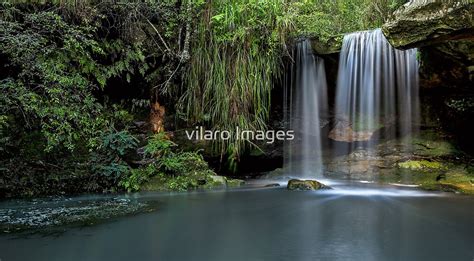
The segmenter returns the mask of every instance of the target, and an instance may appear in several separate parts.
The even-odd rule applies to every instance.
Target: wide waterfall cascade
[[[316,178],[322,176],[321,139],[321,125],[327,123],[328,112],[327,97],[327,85],[323,59],[314,55],[312,49],[310,41],[307,39],[297,43],[294,55],[294,63],[292,64],[290,80],[285,89],[285,104],[288,128],[295,131],[295,140],[289,143],[285,150],[285,170],[289,175],[304,178]]]
[[[338,141],[352,142],[357,141],[374,141],[380,135],[393,137],[397,135],[410,133],[419,120],[418,77],[418,63],[416,57],[417,49],[397,50],[388,43],[380,29],[375,30],[359,32],[349,34],[344,37],[340,57],[337,85],[335,110],[336,116],[336,126],[330,134],[331,138]]]

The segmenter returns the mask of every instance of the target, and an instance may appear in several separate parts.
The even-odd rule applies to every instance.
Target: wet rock
[[[226,182],[226,184],[228,188],[239,187],[245,184],[245,181],[240,179],[227,179]]]
[[[278,187],[281,185],[277,183],[270,183],[272,184],[268,184],[263,187]]]
[[[0,209],[0,233],[6,233],[19,232],[29,230],[46,229],[68,225],[81,226],[87,226],[96,224],[119,217],[149,212],[155,210],[158,206],[157,202],[149,201],[141,201],[125,198],[111,198],[84,200],[74,200],[66,198],[52,198],[54,199],[40,200],[35,199],[30,202],[25,201],[25,205],[17,208],[6,208]]]
[[[314,190],[325,189],[329,189],[331,188],[315,180],[304,180],[292,179],[288,181],[287,189],[290,190]]]
[[[472,164],[472,157],[460,152],[455,146],[449,142],[449,136],[437,129],[435,130],[422,130],[416,135],[383,142],[371,148],[359,149],[348,154],[339,156],[325,161],[325,177],[374,182],[385,184],[391,183],[415,185],[423,189],[453,192],[467,194],[474,194],[474,182],[472,178],[474,168],[469,168]]]
[[[436,161],[420,160],[408,160],[408,161],[397,163],[398,168],[402,168],[414,170],[440,170],[445,169],[445,166],[441,163]]]
[[[354,131],[350,123],[342,121],[338,121],[335,125],[333,129],[329,132],[328,137],[333,140],[338,141],[349,142],[362,141],[366,141],[370,140],[372,136],[375,131]]]
[[[470,1],[410,1],[397,10],[389,21],[383,25],[382,29],[386,37],[394,47],[404,49],[429,45],[450,40],[473,39],[474,35],[473,25],[474,26],[473,14],[474,12],[474,2]]]
[[[461,147],[469,150],[474,144],[473,139],[466,139],[474,130],[474,125],[470,124],[474,118],[473,109],[462,109],[469,107],[472,89],[474,78],[474,1],[410,1],[394,13],[394,15],[381,27],[387,39],[394,47],[402,49],[418,48],[418,56],[420,63],[419,83],[421,92],[426,93],[423,103],[431,107],[430,112],[443,128],[453,133]]]
[[[133,124],[135,127],[140,128],[144,128],[147,124],[147,122],[145,121],[134,121]]]
[[[328,164],[327,167],[328,174],[332,176],[338,176],[342,178],[361,179],[370,179],[378,175],[380,169],[385,167],[384,160],[366,160],[362,159],[356,160],[351,160],[346,157],[344,157]]]
[[[212,175],[211,174],[210,179],[212,182],[213,186],[217,187],[220,186],[225,186],[226,184],[226,178],[224,176]]]
[[[318,54],[331,54],[340,52],[341,46],[342,48],[342,43],[343,35],[337,35],[330,37],[326,40],[324,40],[318,37],[315,37],[311,38],[311,44],[314,51]]]

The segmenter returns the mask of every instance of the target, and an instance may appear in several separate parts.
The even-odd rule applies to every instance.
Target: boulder
[[[213,183],[213,185],[218,186],[225,186],[226,184],[226,178],[224,176],[212,175],[211,174],[210,179]]]
[[[338,141],[349,142],[362,141],[366,141],[370,140],[372,136],[375,131],[354,131],[350,123],[345,122],[341,121],[338,121],[335,125],[333,129],[329,132],[328,137],[333,140]]]
[[[315,180],[306,180],[292,179],[288,181],[287,189],[290,190],[314,190],[325,189],[329,189],[331,188]]]
[[[470,1],[428,1],[417,0],[410,1],[397,10],[393,15],[382,27],[382,29],[387,39],[394,47],[404,49],[423,46],[443,42],[450,40],[459,40],[464,39],[473,41],[474,37],[474,31],[473,27],[474,23],[473,17],[474,11],[474,2]]]
[[[240,187],[241,186],[245,184],[245,181],[240,179],[233,179],[227,178],[226,180],[226,184],[228,188]]]

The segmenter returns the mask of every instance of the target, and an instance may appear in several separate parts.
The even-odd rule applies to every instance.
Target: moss
[[[442,163],[434,161],[422,160],[408,160],[408,161],[397,163],[398,168],[402,168],[414,170],[423,170],[440,169],[444,169],[446,168]]]
[[[331,188],[315,180],[304,180],[292,179],[288,181],[287,188],[289,190],[314,190],[325,189],[329,189]]]
[[[458,151],[453,144],[450,143],[445,141],[430,141],[422,140],[420,141],[414,140],[415,150],[416,148],[416,153],[420,155],[433,156],[440,156],[453,155],[458,153]]]
[[[444,186],[449,186],[453,188],[458,192],[466,194],[474,194],[474,174],[469,172],[465,167],[461,166],[457,166],[449,170],[446,174],[446,178],[440,181],[439,183]]]
[[[166,184],[166,180],[160,175],[158,175],[151,178],[146,182],[143,184],[142,184],[140,189],[143,191],[164,191],[168,190],[165,185]]]
[[[394,171],[388,171],[381,175],[379,181],[383,183],[392,183],[413,184],[417,185],[422,189],[433,191],[440,191],[461,193],[474,195],[474,173],[470,172],[463,163],[449,162],[410,161],[400,163],[398,164],[403,164],[408,168],[399,168]]]
[[[470,174],[459,168],[448,171],[445,175],[443,179],[439,180],[440,181],[430,180],[424,181],[420,183],[420,187],[424,189],[431,190],[436,190],[440,191],[453,192],[465,194],[469,194],[474,195],[474,175]]]
[[[227,181],[225,177],[215,175],[211,175],[207,172],[203,171],[198,171],[184,176],[170,176],[162,173],[155,176],[151,177],[148,181],[141,185],[140,189],[144,191],[184,191],[196,189],[212,189],[226,187]],[[231,184],[237,186],[239,180],[230,180]]]
[[[474,9],[474,5],[470,4],[469,1],[410,1],[410,3],[395,13],[382,27],[384,33],[389,41],[394,47],[404,49],[416,46],[428,45],[440,38],[446,38],[461,35],[464,30],[472,27],[472,15],[470,15]]]
[[[226,179],[226,183],[227,187],[231,188],[234,187],[238,187],[242,186],[245,182],[244,180],[236,179]]]
[[[335,35],[330,37],[327,39],[323,39],[317,36],[311,37],[311,44],[314,51],[319,54],[329,54],[336,53],[340,52],[342,46],[343,38],[343,34],[338,34],[340,35]]]
[[[409,146],[413,148],[416,155],[437,157],[453,155],[457,155],[461,152],[458,150],[456,145],[449,141],[449,137],[441,131],[435,130],[430,130],[428,131],[423,131],[418,135],[414,137],[409,136],[403,139],[402,143]]]

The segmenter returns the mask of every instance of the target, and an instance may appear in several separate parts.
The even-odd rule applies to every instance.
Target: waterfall
[[[418,64],[416,58],[417,49],[403,50],[398,50],[391,47],[380,29],[358,32],[349,34],[344,37],[340,56],[335,109],[336,117],[336,125],[329,135],[333,140],[349,142],[362,141],[373,143],[382,136],[389,137],[410,133],[419,120],[418,81]]]
[[[309,40],[298,41],[294,53],[294,61],[291,66],[290,76],[286,81],[284,95],[284,111],[286,127],[295,131],[295,140],[285,144],[285,170],[288,176],[294,176],[302,178],[323,178],[322,141],[328,138],[321,133],[323,127],[328,124],[329,118],[333,117],[334,126],[327,136],[336,141],[335,145],[351,150],[357,147],[373,145],[383,139],[390,139],[413,133],[419,123],[418,74],[417,49],[397,50],[388,43],[380,29],[349,34],[344,37],[340,57],[336,88],[335,107],[329,116],[326,78],[323,59],[314,55]],[[340,151],[332,150],[340,156]]]
[[[321,139],[321,127],[327,123],[328,111],[327,106],[327,86],[323,59],[314,55],[312,49],[310,41],[306,39],[297,43],[294,55],[294,62],[291,69],[291,75],[285,91],[285,104],[288,128],[295,131],[295,140],[289,143],[285,150],[285,170],[292,176],[296,176],[302,178],[316,178],[322,176]]]

